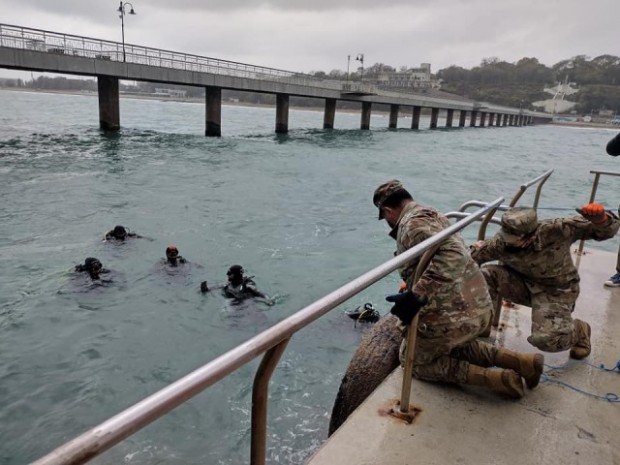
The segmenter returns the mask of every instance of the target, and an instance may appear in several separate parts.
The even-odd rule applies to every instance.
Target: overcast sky
[[[619,30],[620,0],[244,0],[134,0],[133,5],[137,14],[125,17],[125,41],[130,43],[301,72],[347,70],[347,55],[351,55],[351,71],[355,65],[354,56],[364,52],[366,67],[378,62],[397,67],[403,66],[414,67],[423,62],[431,63],[433,72],[454,64],[468,69],[479,64],[483,58],[494,57],[513,62],[523,57],[535,57],[548,66],[581,53],[592,57],[604,54],[620,55],[620,35]],[[121,22],[117,12],[120,3],[115,0],[0,0],[1,22],[16,25],[117,41],[121,42]]]

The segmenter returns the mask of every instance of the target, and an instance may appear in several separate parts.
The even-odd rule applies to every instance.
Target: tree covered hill
[[[551,87],[560,82],[574,83],[580,91],[566,98],[577,103],[576,110],[582,114],[604,110],[620,111],[620,58],[612,55],[602,55],[591,59],[581,55],[557,63],[551,67],[544,66],[535,58],[523,58],[515,63],[510,63],[494,58],[484,59],[480,65],[469,70],[456,66],[448,67],[437,72],[437,78],[442,79],[442,90],[465,96],[475,100],[480,100],[515,107],[531,108],[531,102],[552,97],[543,91],[544,87]]]

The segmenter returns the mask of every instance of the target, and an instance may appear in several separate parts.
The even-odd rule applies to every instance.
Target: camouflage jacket
[[[570,247],[573,242],[583,239],[593,239],[599,241],[611,238],[616,234],[620,226],[620,222],[617,218],[610,215],[607,221],[601,225],[594,224],[580,216],[544,220],[540,221],[531,244],[523,249],[516,249],[507,247],[503,240],[497,235],[486,241],[478,248],[472,246],[472,257],[479,264],[495,260],[500,260],[502,264],[522,275],[525,282],[531,292],[544,292],[551,289],[564,289],[576,285],[579,281],[579,275],[573,263],[570,251]]]
[[[420,312],[420,323],[431,326],[438,325],[451,325],[478,318],[485,313],[492,311],[492,305],[483,275],[472,258],[460,235],[456,234],[444,240],[417,282],[414,282],[416,269],[420,259],[414,259],[401,268],[400,273],[408,288],[416,293],[425,295],[430,299]],[[413,201],[404,208],[396,225],[390,234],[397,242],[397,255],[402,253],[446,228],[450,225],[449,220],[434,209],[422,206]]]

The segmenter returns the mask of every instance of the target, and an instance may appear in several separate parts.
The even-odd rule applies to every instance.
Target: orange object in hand
[[[590,203],[585,205],[580,209],[578,211],[584,218],[596,224],[605,222],[607,218],[607,214],[603,205],[598,203]]]
[[[407,284],[404,282],[402,282],[399,287],[399,293],[403,293],[403,292],[407,291]]]

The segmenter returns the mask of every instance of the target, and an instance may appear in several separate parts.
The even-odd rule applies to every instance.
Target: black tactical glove
[[[425,296],[420,296],[410,291],[402,293],[389,295],[386,297],[386,301],[395,303],[389,312],[401,319],[402,325],[409,325],[413,319],[424,305],[429,301]]]

